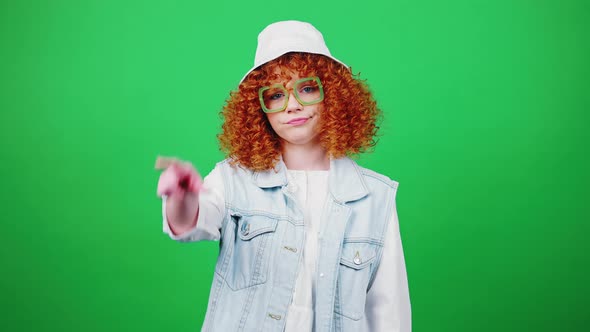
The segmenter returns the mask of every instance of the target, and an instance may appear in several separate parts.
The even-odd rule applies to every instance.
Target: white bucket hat
[[[258,67],[287,53],[292,52],[299,52],[319,54],[326,56],[349,68],[346,64],[332,56],[324,41],[323,36],[316,28],[309,23],[291,20],[292,21],[283,21],[270,24],[258,35],[258,43],[255,56],[254,65],[243,77],[240,82],[244,80],[248,74]]]

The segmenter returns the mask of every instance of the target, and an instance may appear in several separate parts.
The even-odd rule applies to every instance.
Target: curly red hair
[[[325,56],[307,53],[288,53],[252,71],[239,86],[237,91],[232,91],[220,114],[224,119],[222,130],[218,137],[222,151],[236,164],[257,171],[273,169],[281,155],[280,139],[274,131],[262,110],[258,97],[259,88],[281,80],[291,80],[287,73],[298,73],[300,77],[318,76],[324,88],[324,107],[321,116],[319,140],[330,157],[335,158],[357,154],[366,151],[375,145],[375,138],[378,128],[377,122],[381,114],[374,99],[365,82],[355,76],[343,65]]]

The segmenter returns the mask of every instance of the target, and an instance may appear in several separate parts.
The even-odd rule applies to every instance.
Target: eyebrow
[[[291,76],[283,75],[276,74],[269,78],[267,85],[269,85],[268,86],[276,84],[280,84],[284,86],[285,87],[292,81],[294,82],[293,83],[298,80],[309,76],[302,75],[298,74],[298,76],[294,80]]]
[[[269,76],[268,83],[269,85],[278,84],[286,85],[287,83],[291,81],[291,80],[290,76],[276,74],[270,77]]]

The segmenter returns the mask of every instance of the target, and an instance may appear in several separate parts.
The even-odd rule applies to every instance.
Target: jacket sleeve
[[[370,331],[411,332],[411,308],[405,262],[399,228],[398,218],[395,205],[394,210],[386,232],[382,258],[373,284],[367,294],[367,299],[365,309],[367,323]]]
[[[182,242],[190,242],[204,240],[219,240],[221,227],[225,209],[225,205],[223,185],[223,181],[220,170],[216,167],[204,178],[203,187],[199,195],[199,213],[196,226],[190,230],[182,234],[174,235],[169,226],[166,214],[166,195],[162,199],[163,231],[173,239]]]

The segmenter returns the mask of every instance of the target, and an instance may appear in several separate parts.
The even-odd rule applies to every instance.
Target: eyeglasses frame
[[[284,111],[287,107],[289,101],[290,95],[289,91],[282,84],[278,83],[270,86],[265,86],[260,88],[258,93],[261,106],[264,113],[275,113]],[[263,93],[272,88],[278,88],[284,92],[286,97],[284,105],[280,109],[274,110],[270,110],[266,107],[264,102]],[[297,101],[303,106],[307,106],[319,103],[324,100],[324,91],[323,86],[318,76],[312,76],[297,80],[293,85],[294,88],[298,86],[301,83],[307,81],[316,81],[320,90],[320,97],[317,101],[307,102],[301,100],[296,89],[291,89],[293,90],[293,94]]]

